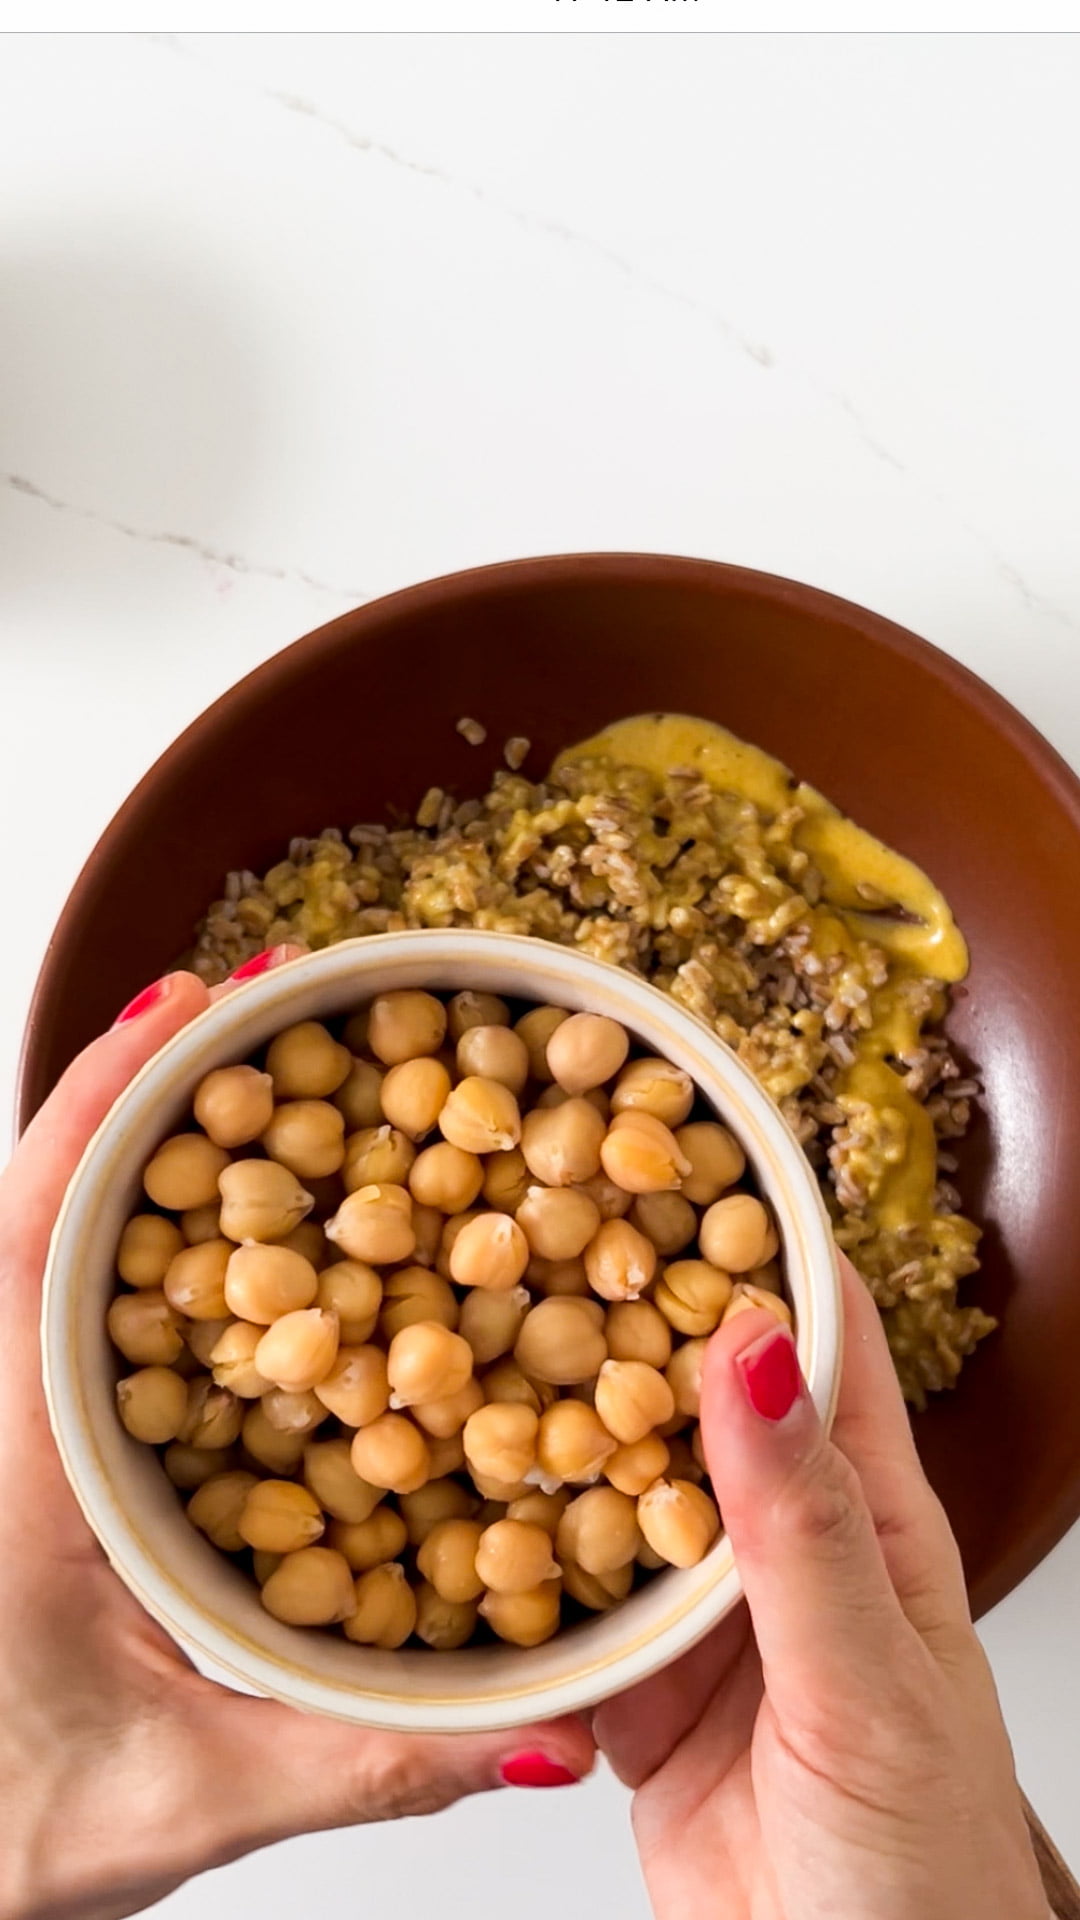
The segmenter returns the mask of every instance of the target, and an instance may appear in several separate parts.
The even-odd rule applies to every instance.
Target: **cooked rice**
[[[425,793],[412,826],[364,825],[292,842],[287,857],[262,876],[231,874],[199,931],[192,964],[211,985],[265,947],[289,940],[316,950],[348,938],[407,928],[463,926],[530,934],[575,947],[640,973],[711,1024],[748,1064],[791,1124],[821,1182],[838,1242],[857,1264],[881,1311],[904,1394],[915,1405],[955,1381],[964,1359],[995,1324],[979,1307],[958,1304],[958,1283],[977,1270],[978,1228],[962,1214],[950,1144],[966,1133],[979,1086],[962,1073],[939,1026],[947,1007],[946,989],[930,977],[909,977],[901,986],[920,1022],[920,1045],[892,1065],[904,1087],[926,1107],[942,1149],[933,1218],[885,1228],[873,1219],[874,1196],[897,1153],[896,1116],[842,1093],[841,1076],[872,1020],[872,994],[891,977],[886,951],[861,940],[851,956],[816,951],[811,908],[824,898],[823,879],[793,838],[802,813],[794,805],[772,817],[735,796],[718,793],[693,769],[673,769],[663,778],[606,760],[576,760],[539,783],[501,770],[484,798],[458,804],[438,786]],[[528,753],[529,742],[517,737],[503,751],[512,768]]]

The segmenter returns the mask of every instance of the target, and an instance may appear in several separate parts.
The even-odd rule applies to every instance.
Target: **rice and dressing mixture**
[[[318,949],[348,938],[408,928],[462,926],[534,935],[572,946],[638,972],[705,1019],[751,1068],[792,1126],[821,1182],[837,1239],[864,1277],[881,1312],[904,1395],[919,1408],[931,1392],[953,1385],[965,1358],[996,1323],[976,1306],[959,1304],[958,1283],[977,1270],[979,1229],[960,1210],[951,1145],[966,1133],[978,1085],[964,1076],[941,1030],[950,983],[967,971],[966,948],[941,895],[918,869],[874,840],[769,756],[708,723],[655,715],[623,722],[562,756],[539,783],[521,773],[529,742],[515,737],[486,795],[460,803],[432,787],[409,825],[359,825],[291,843],[287,856],[263,876],[233,872],[199,930],[192,965],[210,985],[265,947],[288,941]],[[479,747],[485,729],[469,719],[458,730]]]

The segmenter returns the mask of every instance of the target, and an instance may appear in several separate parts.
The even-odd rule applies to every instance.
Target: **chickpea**
[[[744,1283],[764,1292],[781,1295],[783,1291],[783,1282],[779,1263],[775,1258],[759,1267],[749,1270]]]
[[[400,1648],[415,1630],[417,1610],[416,1600],[400,1563],[395,1561],[374,1567],[355,1580],[355,1608],[343,1624],[345,1636],[351,1641],[390,1650]]]
[[[348,1621],[355,1610],[355,1594],[353,1578],[347,1563],[340,1553],[322,1546],[312,1546],[285,1555],[261,1589],[262,1604],[275,1618],[287,1624],[301,1626],[322,1626]]]
[[[604,1172],[600,1171],[590,1179],[580,1183],[579,1190],[593,1200],[599,1211],[602,1224],[623,1218],[629,1213],[632,1203],[632,1196],[615,1185]]]
[[[229,1154],[201,1133],[184,1133],[166,1140],[153,1155],[144,1172],[143,1183],[147,1195],[156,1206],[178,1212],[212,1203],[217,1199],[219,1177],[229,1165]]]
[[[159,1215],[141,1213],[128,1221],[121,1236],[117,1257],[117,1267],[120,1278],[133,1288],[160,1288],[172,1260],[183,1251],[183,1236],[175,1223]]]
[[[416,1237],[416,1245],[413,1258],[417,1264],[430,1267],[435,1265],[438,1256],[445,1221],[442,1213],[435,1208],[417,1203],[414,1199],[413,1212],[413,1224]]]
[[[644,1540],[636,1558],[635,1564],[647,1571],[654,1572],[662,1570],[670,1564],[652,1549]]]
[[[461,1432],[470,1416],[484,1404],[483,1388],[472,1375],[454,1394],[416,1404],[411,1411],[416,1422],[427,1435],[438,1440],[445,1440]]]
[[[495,1026],[510,1027],[510,1011],[505,1001],[499,997],[488,993],[465,990],[453,996],[448,1004],[448,1035],[455,1046],[465,1033],[473,1028]]]
[[[479,1216],[481,1209],[471,1209],[459,1214],[449,1216],[444,1222],[436,1262],[436,1272],[449,1284],[451,1277],[450,1260],[457,1239],[466,1226]]]
[[[730,1301],[723,1315],[723,1324],[741,1313],[753,1309],[763,1310],[778,1321],[790,1327],[794,1323],[791,1310],[786,1301],[771,1292],[745,1284],[739,1284],[734,1287]]]
[[[568,1010],[549,1006],[540,1006],[530,1010],[516,1022],[514,1030],[524,1042],[528,1051],[530,1076],[536,1082],[543,1084],[553,1082],[554,1076],[547,1062],[547,1046],[556,1029],[569,1019]]]
[[[574,1560],[587,1573],[602,1575],[616,1570],[632,1562],[641,1543],[636,1504],[632,1499],[610,1485],[591,1487],[571,1501],[561,1518],[556,1536],[558,1558]]]
[[[475,1573],[483,1586],[501,1595],[527,1592],[558,1576],[559,1571],[553,1557],[551,1536],[545,1528],[509,1518],[497,1521],[481,1533],[475,1556]]]
[[[278,1431],[292,1435],[308,1436],[329,1418],[329,1411],[311,1390],[295,1391],[271,1385],[262,1396],[260,1404],[269,1424]]]
[[[353,1060],[348,1048],[335,1041],[325,1026],[315,1021],[305,1021],[283,1031],[270,1043],[266,1058],[266,1069],[271,1078],[276,1100],[324,1099],[332,1095],[343,1085],[353,1066]]]
[[[457,1328],[460,1311],[459,1303],[448,1280],[426,1268],[411,1265],[386,1276],[383,1291],[383,1304],[379,1318],[379,1330],[387,1344],[406,1327],[424,1321],[436,1321],[452,1330]]]
[[[217,1069],[207,1074],[196,1089],[193,1104],[194,1118],[212,1142],[223,1149],[233,1149],[257,1139],[269,1121],[273,1108],[273,1085],[269,1075],[249,1066],[240,1065]]]
[[[561,1581],[551,1580],[531,1592],[510,1595],[487,1593],[479,1605],[479,1612],[499,1638],[522,1647],[535,1647],[550,1639],[559,1628],[561,1607]]]
[[[507,1215],[499,1213],[482,1213],[467,1223],[456,1239],[449,1256],[450,1277],[462,1286],[506,1293],[517,1287],[529,1263],[529,1244],[521,1227]]]
[[[218,1181],[221,1198],[221,1232],[229,1240],[240,1243],[250,1240],[261,1242],[279,1242],[307,1217],[314,1204],[313,1198],[288,1170],[271,1161],[250,1159],[233,1163],[225,1168]]]
[[[495,1080],[473,1075],[462,1080],[451,1092],[439,1115],[439,1127],[445,1139],[465,1152],[480,1155],[509,1149],[518,1145],[521,1135],[521,1120],[517,1100],[507,1087]]]
[[[579,1256],[573,1260],[549,1261],[533,1256],[526,1271],[526,1280],[534,1291],[544,1296],[567,1295],[589,1298],[591,1293],[583,1259]]]
[[[390,1183],[364,1186],[349,1194],[324,1230],[328,1239],[342,1248],[348,1257],[376,1264],[406,1261],[415,1249],[415,1233],[412,1223],[412,1199],[404,1187]]]
[[[473,1352],[465,1340],[436,1321],[421,1321],[402,1329],[391,1341],[387,1357],[387,1369],[391,1392],[390,1406],[396,1410],[421,1403],[445,1399],[457,1393],[471,1377],[473,1369]]]
[[[513,1215],[524,1198],[531,1180],[520,1148],[511,1148],[489,1156],[483,1167],[482,1193],[487,1205],[495,1211]]]
[[[363,1262],[344,1260],[325,1268],[318,1275],[315,1303],[325,1311],[337,1313],[342,1345],[348,1347],[359,1346],[369,1340],[375,1329],[383,1299],[383,1285],[375,1269]]]
[[[637,1497],[657,1479],[670,1471],[672,1456],[668,1443],[657,1433],[650,1432],[634,1443],[621,1445],[605,1463],[603,1471],[605,1476],[617,1490],[632,1497]]]
[[[227,1262],[224,1273],[223,1296],[227,1309],[244,1321],[265,1327],[283,1316],[311,1306],[318,1294],[318,1278],[314,1266],[301,1254],[277,1244],[250,1243],[233,1249],[228,1242],[212,1243],[227,1250]],[[191,1254],[180,1257],[190,1260]]]
[[[342,1114],[347,1132],[351,1133],[378,1126],[382,1119],[381,1092],[384,1076],[378,1067],[365,1059],[353,1060],[348,1076],[332,1097],[334,1104]]]
[[[682,1568],[692,1567],[701,1561],[719,1533],[720,1521],[715,1503],[701,1488],[687,1481],[660,1479],[641,1495],[637,1503],[638,1522],[646,1543],[667,1563]]]
[[[229,1391],[219,1387],[206,1375],[187,1383],[185,1409],[181,1423],[174,1437],[193,1447],[221,1448],[231,1446],[239,1436],[243,1414],[242,1403]]]
[[[162,1289],[170,1307],[177,1313],[193,1320],[220,1320],[229,1314],[225,1287],[227,1267],[233,1248],[228,1241],[221,1239],[186,1248],[174,1257],[165,1275]]]
[[[391,1068],[383,1083],[381,1099],[383,1113],[392,1126],[411,1141],[418,1140],[434,1128],[451,1089],[451,1076],[439,1059],[427,1056],[403,1062]]]
[[[256,1550],[284,1554],[314,1545],[326,1528],[321,1509],[309,1490],[291,1481],[270,1479],[252,1482],[238,1517],[237,1528],[242,1541]]]
[[[634,1562],[600,1576],[587,1573],[574,1561],[567,1559],[560,1564],[565,1593],[580,1604],[595,1612],[605,1611],[628,1596],[633,1584]]]
[[[252,1569],[257,1583],[261,1588],[275,1571],[281,1563],[283,1556],[279,1554],[273,1554],[255,1550],[252,1555]]]
[[[229,1554],[243,1552],[246,1541],[238,1529],[248,1496],[259,1483],[254,1475],[239,1471],[218,1473],[207,1479],[194,1493],[186,1508],[187,1518],[220,1550]]]
[[[556,1261],[569,1260],[581,1255],[601,1226],[599,1210],[589,1196],[572,1188],[547,1188],[532,1185],[514,1218],[524,1233],[532,1253],[546,1259]]]
[[[696,1424],[692,1429],[691,1442],[691,1454],[695,1465],[702,1477],[708,1474],[708,1464],[704,1451],[704,1446],[700,1424]],[[693,1477],[684,1474],[679,1477]]]
[[[222,1238],[220,1222],[221,1207],[219,1202],[186,1211],[181,1215],[180,1223],[184,1244],[191,1247]]]
[[[477,1624],[478,1610],[474,1602],[459,1603],[442,1598],[428,1582],[422,1581],[416,1590],[416,1634],[427,1646],[440,1651],[452,1651],[466,1644],[474,1632]]]
[[[746,1164],[745,1154],[731,1133],[717,1122],[698,1122],[677,1128],[676,1137],[680,1150],[690,1165],[689,1172],[683,1176],[682,1193],[696,1206],[710,1206],[743,1176]]]
[[[341,1553],[354,1573],[361,1573],[397,1557],[405,1548],[407,1541],[406,1525],[401,1515],[388,1505],[378,1505],[364,1523],[349,1523],[332,1519],[326,1537],[328,1544]]]
[[[371,1004],[369,1011],[368,1042],[371,1051],[384,1065],[395,1066],[417,1058],[437,1054],[446,1036],[447,1015],[441,1001],[423,991],[399,990],[380,995]]]
[[[531,1408],[539,1416],[543,1410],[555,1398],[555,1389],[528,1379],[514,1360],[504,1359],[494,1366],[489,1367],[483,1377],[482,1385],[485,1401],[489,1404],[520,1404]]]
[[[612,1094],[612,1111],[617,1112],[635,1109],[649,1113],[673,1129],[683,1124],[688,1118],[694,1104],[695,1090],[690,1076],[671,1062],[658,1057],[646,1057],[630,1062],[621,1073]]]
[[[637,1195],[630,1210],[630,1221],[651,1241],[660,1257],[668,1258],[680,1252],[692,1242],[697,1235],[698,1221],[694,1208],[681,1192],[662,1191]]]
[[[699,1485],[707,1470],[695,1457],[692,1447],[681,1432],[669,1436],[666,1442],[670,1460],[662,1477],[669,1479],[684,1480]],[[699,1428],[695,1426],[694,1433],[700,1432]]]
[[[340,1171],[345,1159],[344,1119],[339,1110],[327,1101],[311,1100],[295,1100],[276,1107],[261,1137],[261,1143],[269,1157],[285,1167],[299,1178],[321,1179]]]
[[[605,1315],[605,1334],[610,1359],[621,1361],[642,1361],[653,1367],[663,1369],[671,1358],[672,1344],[670,1325],[650,1300],[615,1302]]]
[[[632,1446],[671,1418],[675,1411],[674,1394],[663,1373],[641,1361],[618,1361],[609,1359],[600,1367],[595,1390],[596,1410],[607,1429],[622,1446]]]
[[[617,1443],[594,1408],[580,1401],[567,1398],[554,1401],[541,1415],[537,1441],[537,1465],[544,1478],[543,1483],[589,1485],[596,1481],[617,1450]]]
[[[303,1458],[306,1437],[302,1431],[282,1430],[275,1428],[268,1418],[263,1400],[251,1404],[242,1419],[241,1438],[245,1453],[258,1464],[276,1475],[286,1475],[296,1471]]]
[[[529,1054],[524,1040],[507,1025],[478,1025],[467,1030],[458,1041],[456,1051],[456,1070],[462,1078],[478,1077],[499,1082],[517,1097],[522,1093],[529,1077]]]
[[[465,1422],[463,1438],[466,1459],[472,1473],[503,1484],[511,1484],[525,1479],[535,1465],[539,1421],[536,1413],[530,1406],[496,1401],[481,1407]]]
[[[689,1172],[689,1163],[682,1154],[672,1131],[652,1115],[640,1109],[631,1108],[615,1115],[601,1148],[601,1163],[609,1178],[626,1191],[635,1194],[676,1189],[684,1173]]]
[[[504,1517],[544,1528],[553,1540],[562,1513],[569,1502],[571,1496],[567,1487],[561,1487],[552,1492],[546,1492],[539,1488],[533,1488],[509,1504]]]
[[[553,1385],[574,1385],[594,1378],[607,1356],[607,1346],[603,1331],[603,1313],[598,1303],[573,1297],[553,1297],[541,1301],[525,1317],[514,1351],[514,1356],[525,1375]]]
[[[188,1387],[180,1375],[163,1366],[148,1366],[117,1382],[116,1392],[119,1415],[126,1430],[135,1439],[149,1445],[161,1445],[177,1439],[184,1424],[188,1402]]]
[[[692,1338],[676,1348],[665,1370],[665,1375],[674,1397],[675,1411],[688,1419],[699,1418],[703,1364],[708,1341],[704,1338]]]
[[[653,1297],[657,1307],[672,1326],[685,1335],[695,1337],[709,1335],[719,1324],[733,1292],[731,1276],[703,1260],[688,1259],[670,1264],[664,1271],[654,1291]]]
[[[476,1153],[466,1151],[445,1141],[440,1141],[421,1152],[409,1171],[409,1190],[415,1200],[442,1213],[457,1214],[469,1209],[480,1193],[484,1178],[484,1166]]]
[[[339,1346],[332,1365],[322,1380],[316,1383],[313,1390],[319,1402],[345,1426],[356,1428],[368,1425],[388,1410],[390,1395],[386,1356],[380,1348],[369,1343],[353,1346]]]
[[[604,1121],[586,1099],[569,1097],[555,1108],[536,1108],[526,1116],[522,1124],[521,1150],[530,1172],[541,1185],[554,1188],[574,1185],[590,1180],[600,1171],[600,1148],[606,1132]]]
[[[349,1442],[342,1437],[325,1441],[310,1441],[305,1446],[303,1456],[303,1481],[322,1510],[335,1519],[354,1524],[368,1520],[381,1501],[381,1491],[372,1487],[355,1473],[351,1463]]]
[[[414,1492],[401,1497],[399,1506],[407,1528],[409,1545],[420,1548],[433,1532],[444,1523],[470,1519],[475,1512],[477,1504],[474,1494],[455,1480],[443,1477],[432,1479]]]
[[[427,1435],[432,1480],[437,1481],[465,1469],[465,1460],[462,1433],[461,1429],[443,1438]]]
[[[210,1370],[212,1350],[228,1327],[234,1324],[232,1317],[227,1315],[212,1321],[189,1321],[183,1329],[183,1338],[194,1361],[204,1370]]]
[[[430,1457],[423,1433],[402,1413],[388,1412],[358,1431],[351,1442],[351,1460],[356,1473],[371,1485],[399,1494],[413,1492],[430,1478]]]
[[[629,1037],[623,1027],[606,1016],[579,1011],[560,1023],[550,1036],[547,1048],[547,1063],[550,1074],[560,1087],[572,1095],[582,1094],[611,1080],[625,1063],[629,1049]]]
[[[175,1441],[168,1445],[163,1456],[163,1465],[170,1482],[181,1491],[193,1492],[212,1478],[229,1470],[233,1463],[233,1455],[229,1449],[196,1449]]]
[[[602,1088],[594,1088],[579,1096],[572,1096],[559,1086],[553,1084],[544,1088],[535,1101],[534,1110],[547,1111],[561,1107],[572,1099],[580,1099],[598,1114],[606,1129],[611,1119],[611,1109],[609,1097]]]
[[[241,1399],[258,1399],[272,1384],[258,1371],[255,1363],[255,1352],[264,1331],[262,1327],[238,1320],[229,1323],[215,1343],[210,1354],[211,1371],[216,1385],[224,1387]]]
[[[339,1330],[336,1316],[315,1307],[284,1314],[264,1332],[255,1351],[255,1364],[264,1377],[290,1392],[305,1392],[313,1389],[325,1379],[334,1363],[339,1344]]]
[[[180,1355],[184,1347],[180,1318],[161,1289],[146,1289],[140,1292],[119,1295],[111,1302],[107,1315],[107,1328],[112,1342],[133,1366],[170,1366]]]
[[[407,1182],[416,1158],[416,1150],[411,1140],[403,1133],[383,1122],[351,1136],[346,1144],[342,1169],[342,1177],[346,1192],[350,1193],[372,1184],[391,1183],[403,1185]]]
[[[584,1251],[584,1263],[590,1286],[601,1298],[615,1302],[636,1301],[653,1279],[656,1268],[656,1252],[651,1242],[626,1219],[612,1219],[602,1224]]]
[[[461,1307],[459,1331],[471,1348],[475,1365],[486,1365],[512,1349],[532,1300],[528,1290],[520,1285],[506,1291],[494,1292],[477,1286],[468,1293]]]
[[[423,1539],[417,1554],[417,1568],[441,1599],[460,1605],[477,1600],[485,1588],[477,1570],[477,1551],[486,1534],[478,1522],[466,1517],[456,1516],[440,1520]]]
[[[354,1056],[368,1057],[370,1053],[369,1041],[370,1019],[370,1006],[364,1005],[351,1014],[346,1021],[342,1033],[342,1042]]]

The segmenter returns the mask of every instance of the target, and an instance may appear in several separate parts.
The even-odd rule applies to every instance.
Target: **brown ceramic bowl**
[[[959,1386],[915,1420],[921,1452],[959,1536],[976,1609],[996,1603],[1047,1553],[1080,1512],[1080,1242],[1074,1218],[1074,1170],[1080,1159],[1080,969],[1080,784],[1043,739],[990,688],[929,645],[872,613],[800,584],[735,568],[669,557],[592,555],[533,560],[433,581],[352,612],[275,657],[205,713],[150,772],[103,836],[74,890],[46,955],[32,1007],[22,1068],[20,1117],[25,1124],[71,1058],[141,986],[172,965],[230,867],[267,868],[292,836],[414,805],[431,782],[474,792],[490,769],[491,751],[470,749],[453,729],[464,711],[483,718],[493,747],[513,733],[533,739],[530,767],[544,767],[559,749],[625,713],[666,708],[709,717],[771,751],[875,833],[922,864],[945,891],[971,944],[972,972],[956,996],[949,1029],[986,1084],[986,1111],[965,1146],[959,1181],[970,1210],[987,1228],[977,1297],[1003,1324],[966,1367]]]

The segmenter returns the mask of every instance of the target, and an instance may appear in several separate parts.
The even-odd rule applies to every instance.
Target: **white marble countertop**
[[[653,36],[5,36],[0,85],[0,813],[9,834],[9,910],[1,960],[0,1097],[12,1083],[24,1009],[47,934],[86,852],[135,779],[185,722],[237,676],[304,631],[363,599],[442,571],[527,553],[594,548],[673,549],[789,573],[862,601],[931,638],[987,677],[1080,765],[1080,574],[1077,569],[1075,192],[1080,39],[1060,36]],[[632,1920],[645,1916],[620,1790],[603,1778],[577,1793],[469,1806],[432,1824],[300,1841],[212,1876],[165,1903],[171,1920],[228,1914],[246,1898],[268,1920],[332,1907],[359,1886],[367,1913],[428,1914],[437,1870],[440,1920],[588,1916],[603,1902]],[[1075,1534],[984,1624],[1025,1787],[1074,1865],[1080,1868],[1080,1534]]]

